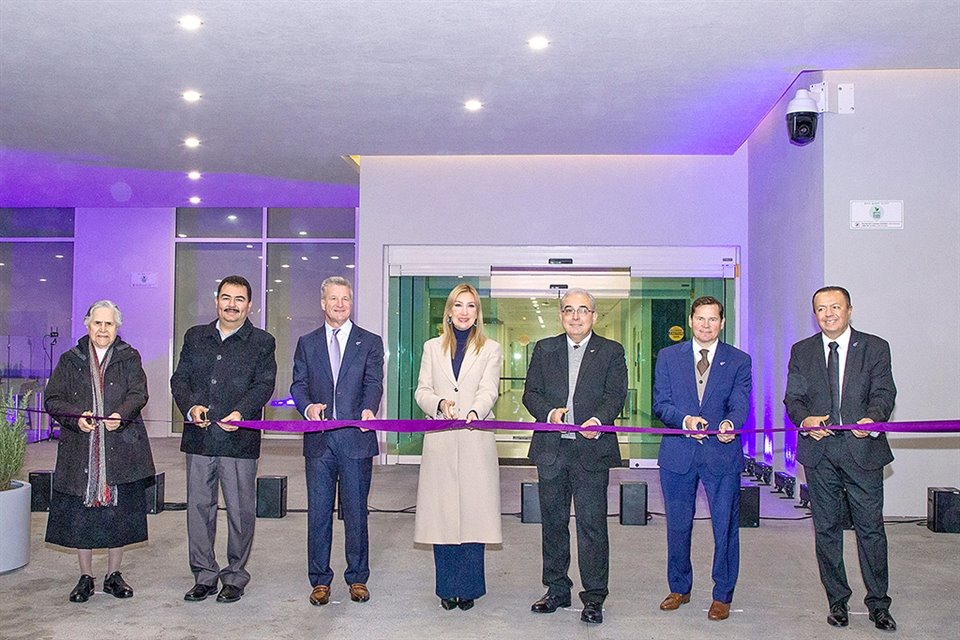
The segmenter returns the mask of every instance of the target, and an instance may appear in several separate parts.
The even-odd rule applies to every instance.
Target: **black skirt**
[[[81,497],[53,491],[45,538],[46,542],[70,548],[87,549],[115,548],[147,540],[147,513],[145,497],[145,479],[117,486],[117,505],[109,507],[85,507]]]

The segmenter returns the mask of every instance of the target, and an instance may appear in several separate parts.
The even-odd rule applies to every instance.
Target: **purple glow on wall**
[[[357,207],[359,203],[359,185],[297,181],[256,175],[205,173],[199,181],[188,180],[185,172],[167,172],[109,166],[100,158],[74,158],[26,150],[0,148],[0,207],[187,207],[191,196],[200,196],[200,206],[234,207],[239,206],[302,207]]]

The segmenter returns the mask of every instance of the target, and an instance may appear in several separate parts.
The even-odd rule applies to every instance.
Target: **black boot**
[[[116,571],[104,578],[103,589],[105,593],[110,594],[117,598],[129,598],[133,596],[133,590],[124,580],[120,572]]]
[[[72,602],[81,603],[85,602],[94,594],[94,579],[91,575],[82,574],[77,584],[71,592],[68,599]]]

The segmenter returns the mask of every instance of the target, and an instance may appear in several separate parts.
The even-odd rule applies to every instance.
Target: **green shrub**
[[[4,397],[3,418],[0,422],[0,492],[12,488],[12,480],[20,474],[23,466],[26,448],[26,416],[24,412],[15,410],[15,398],[12,390],[8,390]],[[29,398],[29,394],[21,399],[24,407]]]

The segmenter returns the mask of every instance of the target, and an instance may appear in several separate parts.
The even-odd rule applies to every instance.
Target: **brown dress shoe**
[[[707,618],[711,620],[718,621],[727,619],[729,617],[730,605],[729,603],[724,603],[714,600],[708,612]]]
[[[327,585],[318,585],[313,588],[310,598],[310,603],[315,606],[325,605],[329,603],[330,593],[330,587]]]
[[[672,592],[660,603],[659,607],[661,610],[668,611],[677,610],[682,604],[690,603],[690,594],[681,594]]]
[[[355,602],[367,602],[370,598],[370,594],[365,584],[361,583],[355,583],[350,585],[350,598]]]

